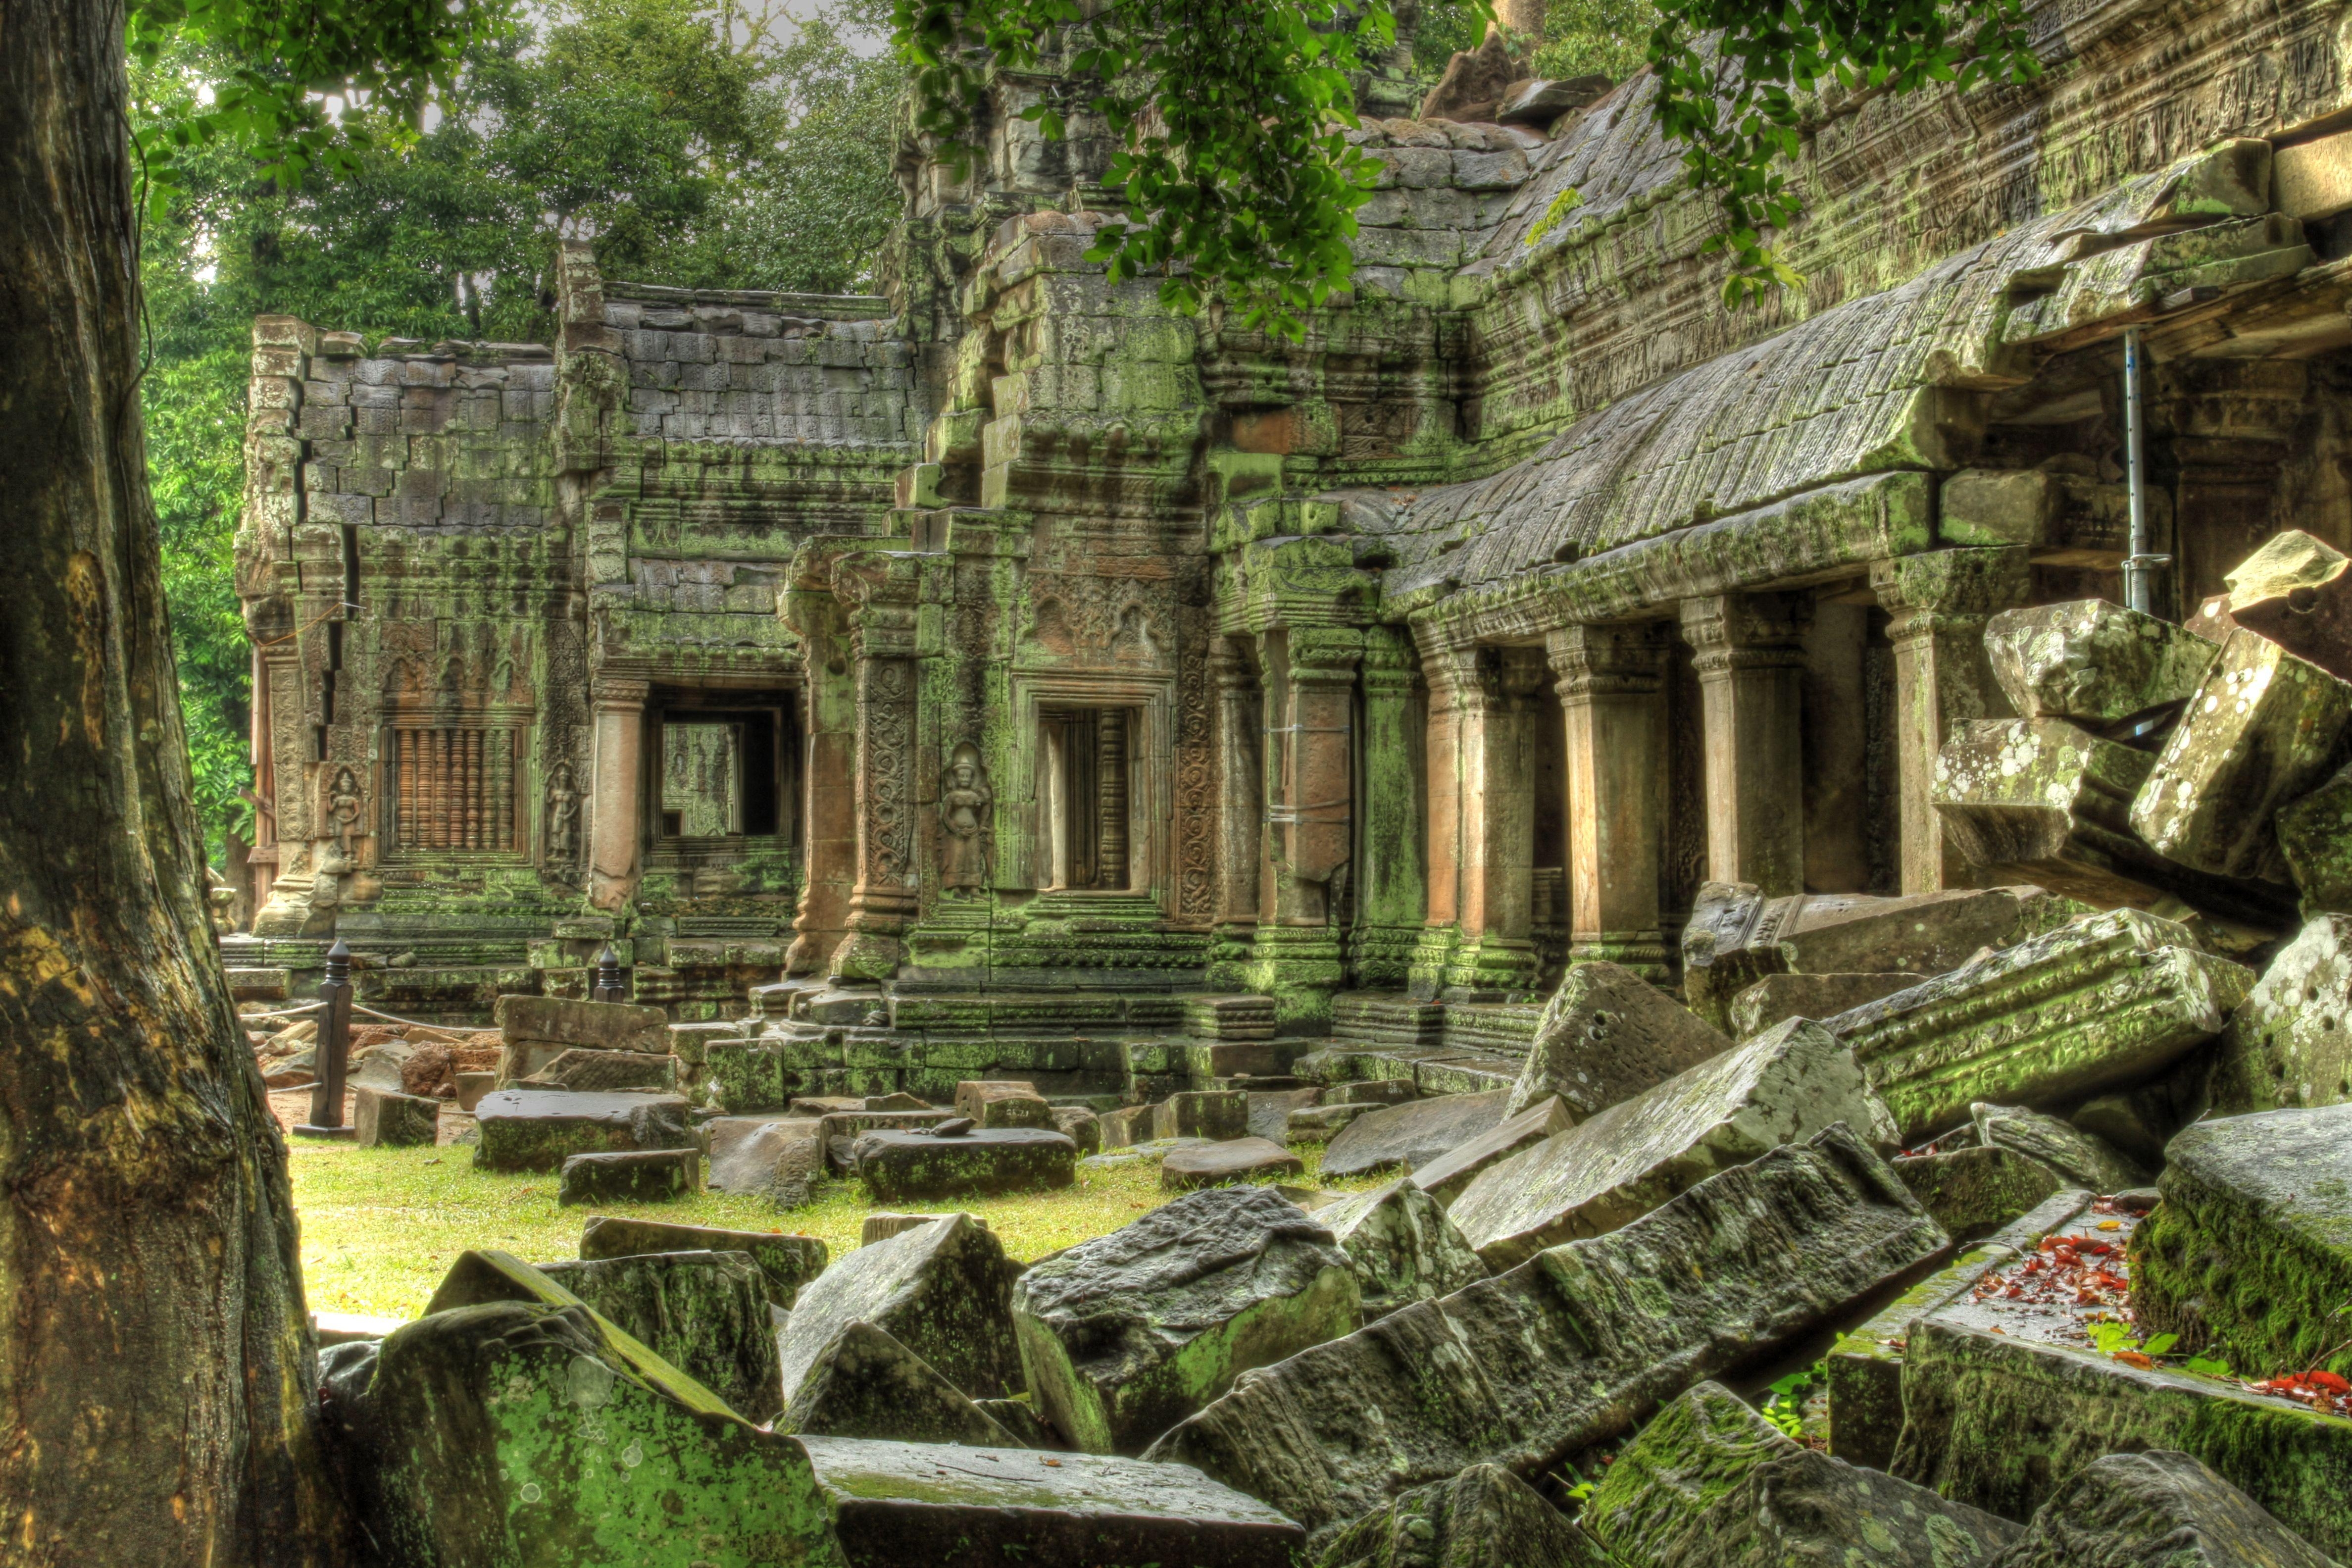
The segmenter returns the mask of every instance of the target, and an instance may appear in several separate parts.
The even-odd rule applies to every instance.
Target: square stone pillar
[[[835,592],[851,605],[848,617],[856,674],[855,776],[857,873],[845,921],[848,934],[831,956],[830,977],[842,983],[879,983],[895,975],[905,956],[903,934],[919,910],[916,859],[916,774],[917,617],[915,565],[912,556],[875,552],[845,557],[834,569]]]
[[[1682,621],[1702,690],[1709,879],[1756,884],[1773,898],[1802,892],[1805,863],[1801,726],[1806,654],[1802,638],[1811,610],[1810,595],[1800,594],[1717,595],[1682,603]]]
[[[1601,959],[1620,964],[1663,984],[1672,978],[1671,950],[1662,928],[1661,900],[1667,796],[1666,677],[1673,643],[1664,622],[1567,626],[1550,634],[1546,646],[1564,720],[1571,960]]]
[[[1257,673],[1245,639],[1221,637],[1210,650],[1210,670],[1215,691],[1216,751],[1220,773],[1216,922],[1212,941],[1208,985],[1216,990],[1239,989],[1246,984],[1243,974],[1259,918],[1261,862],[1265,856],[1261,697]]]
[[[1353,835],[1353,689],[1364,637],[1355,627],[1302,627],[1268,634],[1262,665],[1268,674],[1268,841],[1272,884],[1254,940],[1248,975],[1250,990],[1275,997],[1277,1033],[1291,1035],[1319,1034],[1328,1029],[1331,996],[1342,982],[1342,935],[1334,904],[1334,879],[1350,860]]]
[[[2009,716],[2010,707],[1992,678],[1983,644],[1983,626],[1992,613],[2025,603],[2029,586],[2027,551],[2021,547],[1937,551],[1873,563],[1872,586],[1890,617],[1888,631],[1895,660],[1895,737],[1902,891],[1913,893],[1973,886],[1973,869],[1945,840],[1940,821],[1930,802],[1937,752],[1954,727],[1974,719]]]
[[[847,935],[850,898],[857,879],[856,708],[857,679],[845,616],[832,593],[794,586],[785,593],[782,612],[802,643],[804,677],[802,703],[803,725],[802,836],[803,853],[802,885],[784,971],[793,976],[827,973],[832,955]]]
[[[1424,800],[1425,913],[1423,929],[1408,970],[1408,990],[1417,1000],[1434,1000],[1444,988],[1446,971],[1460,940],[1460,892],[1463,838],[1462,710],[1465,691],[1476,689],[1477,655],[1475,648],[1423,648],[1423,673],[1429,696],[1425,734]]]
[[[297,642],[288,639],[257,655],[256,664],[261,678],[253,693],[257,730],[264,730],[268,750],[260,769],[269,789],[278,856],[277,873],[253,921],[254,935],[294,937],[312,933],[311,897],[315,884],[312,788],[314,751],[304,748],[310,731],[304,702],[307,672]]]
[[[1395,990],[1405,987],[1426,914],[1423,852],[1424,805],[1423,739],[1413,715],[1418,661],[1410,638],[1400,627],[1376,626],[1367,629],[1360,675],[1362,722],[1354,925],[1349,953],[1349,983],[1363,989]]]
[[[1465,686],[1457,700],[1461,769],[1459,912],[1460,940],[1444,973],[1448,1000],[1498,1000],[1532,989],[1541,964],[1533,938],[1532,882],[1535,756],[1532,730],[1544,674],[1541,653],[1535,648],[1493,648],[1479,661],[1477,679]]]
[[[638,881],[644,827],[642,806],[644,712],[649,689],[644,680],[598,679],[592,689],[593,726],[588,897],[596,907],[610,910],[623,909],[633,898]]]

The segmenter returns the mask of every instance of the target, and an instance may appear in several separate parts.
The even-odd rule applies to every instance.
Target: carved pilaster
[[[650,690],[646,681],[607,679],[596,681],[592,692],[593,740],[590,822],[589,898],[597,908],[617,910],[633,900],[639,876],[644,827],[642,799],[644,710]]]
[[[1269,634],[1263,663],[1273,678],[1268,687],[1268,860],[1273,875],[1271,908],[1255,931],[1248,976],[1251,990],[1275,996],[1277,1031],[1288,1034],[1319,1033],[1328,1024],[1331,995],[1342,981],[1338,879],[1349,865],[1352,837],[1352,698],[1354,672],[1362,652],[1362,633],[1356,628],[1303,627]]]
[[[1241,971],[1259,917],[1263,827],[1261,701],[1257,674],[1245,640],[1220,637],[1209,660],[1215,687],[1220,812],[1217,922],[1208,984],[1220,990],[1244,984]]]
[[[1545,672],[1541,654],[1532,647],[1486,649],[1478,660],[1475,679],[1462,686],[1457,703],[1463,792],[1461,806],[1460,941],[1445,970],[1445,995],[1455,1000],[1499,1000],[1531,989],[1540,965],[1533,937],[1532,884],[1535,756],[1532,729]]]
[[[1811,597],[1801,594],[1718,595],[1683,602],[1682,620],[1702,689],[1710,879],[1754,883],[1774,897],[1803,889],[1804,840],[1801,721],[1805,655],[1802,637],[1811,616]]]
[[[1401,989],[1407,984],[1426,914],[1423,839],[1425,812],[1422,743],[1413,711],[1419,684],[1418,658],[1409,638],[1399,627],[1368,627],[1360,675],[1363,731],[1359,751],[1363,784],[1359,814],[1355,921],[1349,953],[1350,983],[1365,989]]]
[[[1549,635],[1547,652],[1562,712],[1568,819],[1568,868],[1571,959],[1606,959],[1662,983],[1671,978],[1670,950],[1661,926],[1661,889],[1667,792],[1664,685],[1671,648],[1670,629],[1663,623],[1566,626]]]
[[[1461,937],[1461,871],[1464,852],[1462,727],[1465,703],[1477,701],[1478,656],[1475,647],[1423,647],[1421,668],[1428,693],[1424,777],[1425,918],[1408,971],[1408,990],[1417,1000],[1433,1000],[1445,986],[1445,973]]]
[[[2025,602],[2030,578],[2025,548],[1934,551],[1873,563],[1872,586],[1890,616],[1888,634],[1895,649],[1896,700],[1895,741],[1903,892],[1913,893],[1972,885],[1972,873],[1964,858],[1945,843],[1942,825],[1930,802],[1937,757],[1946,736],[1971,719],[2006,716],[2010,710],[1992,678],[1983,647],[1983,628],[1990,614]]]
[[[893,976],[905,955],[902,935],[919,910],[918,874],[915,863],[914,778],[917,606],[912,557],[877,553],[845,557],[835,569],[835,590],[854,604],[848,617],[856,682],[856,790],[858,872],[846,921],[849,935],[832,954],[831,973],[835,980],[878,982]]]

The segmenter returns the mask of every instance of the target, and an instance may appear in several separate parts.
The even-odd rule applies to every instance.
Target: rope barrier
[[[298,1006],[280,1010],[239,1015],[240,1023],[260,1019],[293,1016],[320,1010],[328,1005],[323,1002],[313,1002]]]
[[[452,1035],[483,1032],[462,1026],[451,1026],[408,1019],[364,1006],[353,1002],[352,1011],[386,1021]]]

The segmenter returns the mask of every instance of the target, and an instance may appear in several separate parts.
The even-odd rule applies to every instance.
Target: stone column
[[[1665,679],[1671,649],[1671,635],[1664,622],[1568,626],[1549,634],[1546,646],[1564,717],[1571,959],[1607,959],[1662,984],[1671,980],[1670,950],[1662,928],[1661,896],[1666,800]]]
[[[826,973],[832,955],[846,935],[850,897],[857,877],[856,742],[856,680],[842,605],[830,592],[795,586],[785,593],[782,614],[801,640],[803,657],[803,873],[793,941],[784,966],[789,975]]]
[[[592,689],[593,720],[591,802],[591,848],[587,895],[596,907],[610,910],[621,909],[634,897],[640,868],[639,857],[643,830],[641,797],[644,711],[649,688],[644,680],[599,679]]]
[[[1540,965],[1533,937],[1532,879],[1535,759],[1531,728],[1543,676],[1541,655],[1536,648],[1500,648],[1480,660],[1476,680],[1465,684],[1457,699],[1463,793],[1460,808],[1462,859],[1459,880],[1460,942],[1446,970],[1446,996],[1460,1000],[1498,1000],[1532,988]]]
[[[1208,984],[1213,989],[1235,989],[1245,984],[1243,972],[1258,921],[1261,892],[1259,876],[1265,830],[1262,781],[1262,720],[1257,676],[1244,639],[1221,637],[1211,653],[1211,668],[1215,686],[1221,822],[1218,836],[1218,902]]]
[[[1475,691],[1477,659],[1475,648],[1438,647],[1423,649],[1423,673],[1429,695],[1425,731],[1425,914],[1423,930],[1408,971],[1408,990],[1416,1000],[1434,1000],[1445,986],[1445,973],[1461,937],[1461,868],[1463,854],[1463,803],[1462,712],[1465,690]]]
[[[305,669],[297,644],[289,639],[266,651],[256,660],[262,681],[254,691],[257,728],[265,726],[268,751],[267,761],[278,856],[277,873],[254,920],[254,934],[263,936],[300,936],[311,920],[310,898],[313,889],[311,769],[304,745],[309,730],[304,712]]]
[[[916,606],[912,557],[877,553],[845,558],[835,568],[835,591],[853,604],[848,616],[856,673],[856,805],[857,879],[850,896],[846,937],[832,955],[830,973],[837,983],[877,983],[893,977],[905,955],[903,934],[919,912],[915,813]]]
[[[1806,657],[1802,638],[1811,613],[1811,596],[1800,594],[1721,595],[1684,601],[1681,619],[1702,689],[1709,879],[1719,881],[1753,883],[1774,898],[1803,891],[1804,860],[1801,713]]]
[[[1913,893],[1973,886],[1972,869],[1945,841],[1941,823],[1930,803],[1937,755],[1946,737],[1959,724],[1977,718],[2008,716],[2009,706],[1992,678],[1983,647],[1983,625],[1992,613],[2024,603],[2029,584],[2027,552],[2022,547],[1937,551],[1873,563],[1872,586],[1890,616],[1888,633],[1895,656],[1895,740],[1903,892]]]
[[[1333,906],[1334,879],[1348,863],[1352,848],[1352,699],[1355,671],[1362,652],[1362,633],[1355,628],[1311,627],[1271,634],[1280,644],[1265,667],[1279,677],[1268,689],[1268,710],[1278,716],[1273,796],[1267,812],[1273,879],[1271,908],[1255,933],[1249,976],[1250,989],[1275,997],[1277,1033],[1291,1035],[1323,1033],[1330,1018],[1330,997],[1342,982],[1342,935]]]
[[[1396,990],[1404,988],[1427,913],[1423,840],[1425,807],[1421,736],[1412,720],[1417,658],[1408,634],[1394,626],[1367,628],[1361,670],[1360,783],[1355,889],[1355,922],[1349,953],[1350,984],[1364,989]]]

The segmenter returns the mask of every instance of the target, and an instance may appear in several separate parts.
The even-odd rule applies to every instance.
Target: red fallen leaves
[[[2080,1237],[2054,1236],[2042,1238],[2039,1251],[2011,1269],[1990,1275],[1976,1288],[1977,1300],[2000,1299],[2045,1305],[2121,1306],[2129,1290],[2128,1278],[2120,1270],[2121,1250],[2116,1244]]]
[[[2279,1395],[2309,1405],[2321,1413],[2352,1417],[2352,1382],[2326,1370],[2315,1369],[2245,1384],[2252,1392]]]

